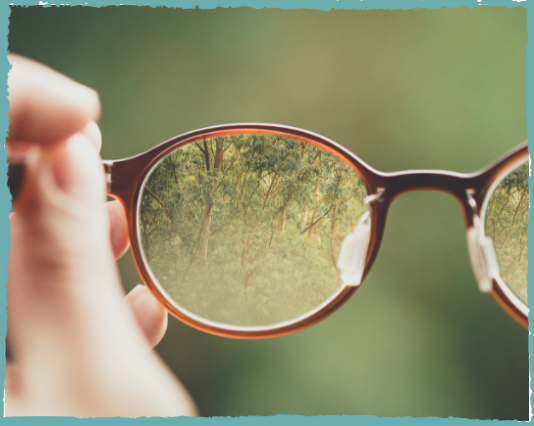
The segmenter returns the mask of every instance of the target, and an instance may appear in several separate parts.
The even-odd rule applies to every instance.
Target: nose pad
[[[373,210],[372,203],[383,201],[384,188],[377,188],[377,193],[367,196],[365,200],[365,206],[367,210],[360,218],[354,230],[344,238],[340,251],[337,265],[339,269],[342,280],[345,286],[358,286],[361,284],[365,266],[366,257],[370,241],[371,231],[371,215]]]
[[[493,285],[492,281],[500,275],[499,265],[497,259],[493,242],[490,237],[485,236],[483,225],[478,215],[474,214],[473,223],[473,227],[469,228],[467,234],[467,238],[470,257],[474,272],[476,278],[481,292],[486,293],[490,293]]]
[[[338,266],[343,283],[347,286],[357,286],[361,284],[370,237],[371,232],[370,221],[370,216],[366,211],[365,215],[367,216],[364,220],[360,220],[354,230],[344,238],[341,248],[338,260]]]

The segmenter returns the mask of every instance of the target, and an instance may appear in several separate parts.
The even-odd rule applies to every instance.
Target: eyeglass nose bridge
[[[487,184],[493,173],[487,171],[471,174],[464,174],[455,172],[424,170],[417,170],[389,173],[383,173],[370,168],[361,168],[362,174],[368,185],[371,196],[381,191],[380,202],[373,203],[371,230],[371,240],[368,252],[365,270],[363,274],[362,281],[369,272],[377,257],[385,229],[389,208],[394,199],[404,193],[414,191],[439,191],[447,193],[455,197],[461,205],[464,215],[466,229],[472,228],[474,224],[473,210],[470,206],[470,199],[474,200],[480,207],[487,191]]]
[[[414,170],[394,173],[381,174],[379,182],[376,182],[376,187],[381,187],[385,188],[383,196],[384,204],[383,208],[387,210],[394,199],[404,193],[414,191],[438,191],[447,193],[455,197],[461,205],[463,210],[466,227],[469,228],[473,226],[473,217],[469,199],[474,199],[477,205],[481,206],[486,193],[487,188],[484,184],[485,179],[479,174],[463,174],[454,172],[425,170]]]

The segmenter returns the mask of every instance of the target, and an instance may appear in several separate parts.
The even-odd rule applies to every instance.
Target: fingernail
[[[135,299],[139,297],[139,295],[143,294],[143,289],[144,291],[145,286],[141,284],[137,284],[130,292],[129,295],[133,295],[131,296]]]
[[[104,187],[103,168],[99,157],[91,141],[84,134],[76,134],[68,139],[67,142],[57,147],[50,152],[53,172],[56,185],[59,189],[75,198],[82,199],[99,199],[103,197]]]
[[[83,105],[85,105],[86,109],[87,116],[91,118],[92,120],[97,122],[99,120],[101,113],[101,105],[99,95],[96,91],[82,84],[77,83],[79,88],[77,92],[76,97],[80,100],[84,100]]]
[[[102,136],[99,128],[95,121],[90,120],[82,131],[83,134],[88,137],[88,139],[92,142],[93,146],[98,153],[101,149],[102,141]]]
[[[146,298],[147,292],[145,286],[141,284],[139,284],[133,288],[126,296],[130,305],[134,306],[140,303],[140,299],[141,301],[145,296]]]

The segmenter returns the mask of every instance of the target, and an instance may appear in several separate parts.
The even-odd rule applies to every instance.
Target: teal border
[[[267,8],[289,9],[344,10],[358,10],[381,9],[389,10],[408,9],[429,9],[488,6],[523,7],[529,10],[529,0],[495,0],[491,1],[463,0],[234,0],[123,0],[115,1],[95,0],[79,3],[61,3],[56,0],[49,1],[43,7],[55,5],[80,5],[96,7],[118,4],[144,6],[212,9],[217,7],[236,8],[244,6],[258,9]],[[320,416],[314,417],[279,415],[270,417],[206,418],[150,418],[128,419],[119,418],[99,419],[82,419],[51,417],[3,418],[4,405],[2,397],[1,407],[2,411],[1,423],[17,425],[35,424],[42,425],[69,425],[73,422],[116,426],[134,422],[139,425],[169,424],[171,422],[182,424],[212,425],[216,422],[218,426],[233,425],[248,425],[252,423],[256,426],[271,425],[293,425],[298,426],[332,425],[336,426],[357,425],[409,424],[434,425],[448,424],[461,425],[473,425],[496,420],[473,420],[453,418],[382,418],[371,416]],[[0,305],[4,310],[0,317],[0,335],[5,336],[7,331],[7,277],[10,243],[9,222],[8,218],[11,208],[11,197],[6,185],[0,185],[0,270],[5,284],[0,296]],[[532,42],[527,42],[527,63],[526,106],[528,133],[530,139],[531,129],[534,125],[534,89],[533,78],[528,75],[534,72],[534,48]],[[6,54],[8,47],[7,40],[10,10],[9,3],[5,2],[0,8],[0,27],[5,35],[0,42]],[[7,136],[9,121],[7,114],[9,107],[6,84],[5,95],[0,104],[0,126]],[[534,232],[529,228],[529,264],[534,264],[534,239]],[[0,174],[7,176],[7,155],[5,150],[0,152]],[[6,77],[10,67],[6,58],[0,62],[0,73]],[[527,32],[534,34],[534,19],[530,19],[527,12]],[[30,2],[23,1],[10,4],[29,6],[46,2],[34,1]],[[2,383],[5,383],[5,357],[0,377]],[[5,338],[0,343],[0,351],[5,354]],[[528,279],[529,283],[534,273],[529,269]],[[532,188],[534,178],[530,177],[528,185]],[[529,354],[532,347],[532,340],[529,336]],[[529,306],[534,297],[529,293]],[[529,221],[533,218],[529,212]]]

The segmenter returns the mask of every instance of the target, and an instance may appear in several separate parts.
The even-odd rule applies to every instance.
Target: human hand
[[[8,55],[12,66],[8,79],[11,123],[8,136],[9,157],[23,156],[25,165],[24,179],[11,216],[11,245],[8,287],[8,340],[11,359],[6,368],[5,414],[9,416],[48,415],[85,417],[118,416],[124,417],[196,415],[194,405],[188,393],[152,349],[162,338],[166,328],[167,314],[145,287],[139,285],[125,299],[114,261],[126,251],[128,244],[126,217],[118,201],[105,203],[105,182],[102,163],[99,157],[101,137],[96,121],[100,113],[99,98],[95,92],[42,65],[16,55]]]

